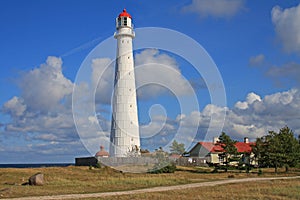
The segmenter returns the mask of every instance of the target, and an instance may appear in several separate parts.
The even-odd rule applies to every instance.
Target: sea
[[[72,163],[32,163],[28,164],[0,164],[0,168],[33,168],[50,167],[62,167],[73,166],[76,164]]]

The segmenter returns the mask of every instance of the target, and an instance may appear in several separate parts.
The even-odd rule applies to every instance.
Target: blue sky
[[[215,105],[211,103],[210,92],[203,78],[186,59],[171,52],[158,49],[143,49],[135,51],[136,65],[151,64],[153,70],[160,63],[179,73],[178,77],[163,71],[141,71],[139,78],[156,81],[163,80],[170,82],[175,81],[174,87],[178,94],[185,96],[186,79],[194,89],[200,108],[181,113],[179,97],[168,92],[168,88],[150,86],[139,89],[139,115],[142,135],[150,134],[154,137],[142,139],[142,147],[152,150],[161,146],[168,150],[167,143],[177,134],[190,140],[186,147],[203,138],[209,139],[214,135],[206,135],[210,126],[217,136],[217,126],[222,125],[223,130],[234,138],[239,140],[246,136],[252,139],[266,134],[268,130],[277,130],[287,124],[298,136],[300,129],[300,93],[299,89],[300,77],[300,2],[292,0],[267,1],[233,0],[120,1],[68,1],[9,0],[0,2],[0,67],[0,163],[33,162],[73,162],[75,156],[88,156],[95,153],[95,146],[99,146],[102,142],[100,138],[109,134],[110,114],[110,99],[112,78],[113,66],[108,69],[102,83],[98,83],[96,103],[98,122],[103,127],[101,131],[89,127],[85,136],[90,139],[91,147],[82,140],[82,135],[78,133],[74,124],[71,105],[73,87],[77,87],[76,76],[84,60],[93,49],[102,42],[113,35],[115,28],[115,19],[124,7],[132,15],[135,28],[159,27],[177,31],[193,39],[205,49],[213,60],[221,75],[226,93],[226,105]],[[103,69],[103,63],[110,62],[114,58],[106,58],[97,54],[91,76],[95,75],[99,69]],[[226,115],[225,123],[221,117],[225,111]],[[211,116],[215,119],[214,123],[210,123]]]

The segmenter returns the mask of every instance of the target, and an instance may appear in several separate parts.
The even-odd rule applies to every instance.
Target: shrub
[[[165,166],[160,168],[156,168],[153,170],[149,171],[149,173],[153,173],[157,174],[162,173],[174,173],[176,170],[176,166],[174,162],[172,162]]]

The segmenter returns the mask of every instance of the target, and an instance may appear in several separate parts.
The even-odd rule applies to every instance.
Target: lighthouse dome
[[[125,8],[124,8],[122,13],[120,13],[118,17],[127,17],[132,18],[130,14],[127,12]]]
[[[109,157],[109,153],[105,151],[103,146],[100,146],[100,151],[98,151],[95,155],[95,157]]]

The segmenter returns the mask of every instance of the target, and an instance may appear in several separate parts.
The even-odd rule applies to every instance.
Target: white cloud
[[[185,12],[191,12],[196,13],[200,16],[202,17],[211,16],[218,18],[226,18],[231,17],[235,15],[244,8],[244,5],[245,1],[243,0],[192,0],[192,3],[186,6],[181,9]]]
[[[261,97],[258,95],[252,92],[248,94],[246,99],[247,100],[243,102],[239,101],[235,104],[235,108],[241,109],[243,110],[249,108],[249,105],[254,103],[256,101],[261,101]]]
[[[254,56],[249,59],[249,64],[252,66],[259,66],[263,64],[265,60],[265,56],[263,54],[259,54],[259,55]]]
[[[14,97],[5,103],[2,108],[2,112],[11,115],[11,121],[5,125],[5,131],[8,133],[24,133],[26,140],[31,141],[36,140],[68,142],[73,140],[77,137],[71,111],[71,96],[73,88],[73,83],[62,74],[62,61],[60,58],[49,56],[44,64],[28,72],[22,74],[18,83],[21,90],[21,95],[18,97]]]
[[[141,126],[141,136],[148,139],[146,145],[152,145],[156,148],[160,145],[164,145],[177,134],[178,141],[190,144],[195,138],[195,134],[198,132],[196,139],[203,137],[209,127],[213,130],[212,135],[208,135],[207,139],[220,134],[218,127],[223,126],[223,114],[225,111],[227,115],[224,126],[224,131],[235,138],[241,139],[246,136],[250,138],[255,138],[266,134],[268,130],[277,130],[286,125],[293,129],[296,134],[300,132],[299,116],[300,110],[300,92],[297,88],[286,91],[272,94],[261,97],[253,92],[249,93],[245,99],[236,103],[233,108],[221,107],[209,104],[201,111],[193,111],[189,113],[180,114],[174,119],[167,118],[167,111],[157,105],[151,115],[151,122]],[[41,153],[51,155],[67,152],[71,154],[71,151],[66,151],[66,147],[71,148],[76,147],[81,152],[78,138],[72,116],[70,97],[71,96],[70,89],[74,84],[62,74],[62,62],[59,58],[49,57],[46,63],[35,69],[23,74],[20,81],[21,89],[21,95],[13,98],[6,102],[2,107],[1,111],[11,116],[11,121],[3,125],[3,133],[5,133],[5,137],[21,137],[29,146],[20,148],[20,151],[33,151],[42,148]],[[100,143],[107,141],[109,136],[110,119],[106,119],[101,116],[89,116],[88,121],[79,119],[79,124],[84,131],[84,136],[97,151]],[[156,51],[152,50],[148,50],[140,53],[144,55],[137,55],[139,64],[146,63],[154,68],[157,63],[162,63],[169,66],[178,76],[173,77],[179,84],[175,84],[179,93],[185,84],[181,77],[179,68],[172,57],[160,54]],[[107,65],[111,60],[98,59],[93,62],[93,69],[95,74],[92,78],[95,83],[100,70],[102,69],[95,68]],[[147,73],[143,76],[149,75],[153,80],[164,79],[173,83],[168,74],[160,73],[156,74],[148,69]],[[75,86],[80,88],[80,92],[84,95],[87,88],[85,84]],[[98,120],[99,124],[104,124],[105,130],[99,130],[96,125]],[[30,97],[35,101],[42,101],[37,105],[33,106]],[[23,94],[26,92],[31,92],[30,88],[25,87],[25,83],[29,87],[34,87],[31,94]],[[97,92],[105,91],[106,86]],[[36,144],[46,144],[41,147]],[[10,150],[5,147],[3,151]],[[47,90],[49,95],[44,95]],[[109,79],[103,79],[108,83]],[[160,140],[164,137],[164,141]],[[51,105],[44,105],[47,103]]]
[[[273,7],[272,11],[271,12],[272,21],[275,27],[275,30],[278,37],[283,46],[284,50],[288,52],[296,52],[300,53],[300,25],[299,27],[300,21],[300,4],[297,6],[293,7],[284,9],[278,6]]]
[[[49,56],[46,61],[38,67],[22,74],[18,83],[21,93],[19,97],[14,97],[8,101],[2,106],[1,111],[11,116],[11,121],[2,125],[7,136],[17,133],[23,134],[27,143],[42,141],[50,145],[62,145],[79,139],[77,133],[73,119],[71,101],[74,83],[65,77],[62,72],[62,62],[61,58],[53,57]],[[137,55],[137,61],[138,65],[153,67],[157,69],[151,69],[147,68],[147,74],[140,74],[141,78],[143,77],[151,83],[161,82],[171,83],[177,93],[184,94],[187,87],[181,75],[179,68],[176,63],[175,59],[165,54],[161,54],[155,50],[146,50]],[[91,66],[92,72],[92,87],[88,87],[88,83],[83,82],[76,86],[79,95],[87,97],[87,90],[96,88],[96,104],[101,107],[104,104],[109,104],[112,91],[114,67],[110,59],[104,58],[93,59]],[[93,146],[97,149],[101,141],[107,140],[109,134],[110,120],[103,117],[103,113],[99,113],[98,120],[93,116],[89,116],[88,121],[79,118],[77,122],[81,130],[84,130],[83,139],[88,139],[89,145]],[[164,119],[153,116],[155,122],[147,128],[163,132],[165,136],[173,127],[167,123],[164,127],[158,127],[156,122],[160,122]],[[162,95],[160,87],[157,91],[155,85],[151,85],[141,89],[147,97],[144,98]],[[105,129],[99,131],[97,121]],[[164,70],[165,65],[172,70]],[[158,64],[163,64],[162,70]],[[84,108],[86,102],[81,104]],[[92,101],[92,99],[86,99],[86,101]]]
[[[14,97],[5,103],[3,107],[3,112],[7,113],[14,117],[19,117],[23,115],[25,110],[26,110],[26,105],[24,105],[23,99],[17,98],[19,97],[14,96]]]
[[[168,94],[168,91],[173,93],[177,95],[185,95],[192,94],[192,87],[189,81],[186,80],[182,75],[178,65],[175,59],[166,54],[160,53],[155,49],[147,49],[135,55],[135,72],[136,80],[138,91],[138,95],[140,99],[146,99],[157,96],[162,95]]]
[[[166,54],[162,53],[155,49],[146,49],[135,55],[135,68],[136,86],[138,89],[138,96],[140,100],[148,99],[162,95],[171,94],[168,92],[175,93],[178,95],[183,95],[192,94],[192,87],[189,81],[186,80],[182,75],[178,65],[175,59],[170,56]],[[97,58],[92,61],[92,79],[93,87],[97,86],[96,95],[96,102],[99,103],[110,104],[112,96],[114,75],[114,64],[111,59],[107,58]]]
[[[275,93],[270,95],[267,95],[263,98],[253,93],[249,93],[246,100],[247,101],[242,102],[248,105],[242,108],[235,105],[235,107],[240,109],[233,109],[228,112],[225,124],[225,129],[230,133],[238,137],[242,138],[241,136],[243,135],[254,138],[267,134],[267,131],[272,130],[277,130],[282,127],[286,125],[291,126],[289,127],[298,132],[300,131],[300,125],[296,122],[299,117],[300,109],[300,91],[297,89],[292,89],[287,91]]]
[[[73,85],[71,81],[64,77],[62,73],[62,62],[61,58],[49,56],[47,59],[46,63],[42,64],[39,68],[36,68],[28,72],[23,74],[19,83],[22,93],[21,95],[24,102],[29,110],[46,112],[50,112],[61,109],[61,105],[60,102],[64,100],[67,96],[71,95],[73,89]]]
[[[196,141],[201,140],[198,138],[204,138],[209,126],[213,130],[217,130],[216,127],[222,126],[223,120],[221,116],[222,112],[226,111],[226,119],[224,124],[223,131],[236,139],[242,140],[245,136],[251,139],[257,138],[267,134],[269,130],[278,130],[287,124],[298,135],[300,131],[299,117],[300,109],[300,91],[297,89],[292,89],[287,91],[275,93],[270,95],[267,95],[263,98],[254,93],[248,93],[246,100],[241,102],[247,105],[241,109],[236,107],[230,109],[208,104],[201,112],[197,111],[194,111],[188,114],[184,114],[178,115],[174,121],[167,121],[173,126],[173,130],[179,131],[178,126],[181,126],[180,132],[175,133],[180,135],[183,138],[190,138],[190,142],[194,138],[195,128],[199,128],[200,131],[196,137]],[[206,139],[211,139],[215,136],[219,136],[221,132],[209,132],[210,135],[206,135]],[[215,122],[211,123],[212,117]]]

